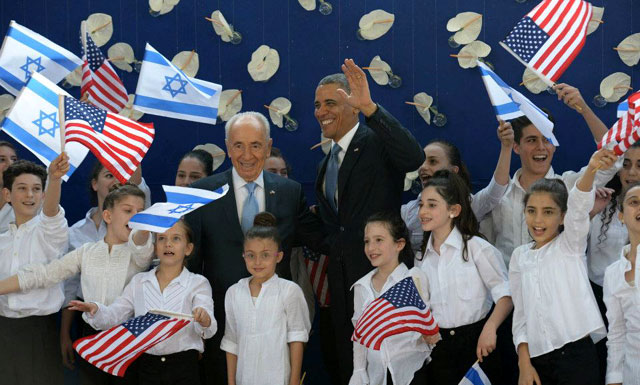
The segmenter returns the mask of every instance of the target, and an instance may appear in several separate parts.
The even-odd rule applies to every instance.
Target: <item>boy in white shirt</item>
[[[0,279],[14,275],[22,265],[37,262],[48,262],[58,257],[66,250],[68,241],[68,228],[63,209],[59,206],[62,176],[69,170],[68,156],[63,153],[51,162],[48,178],[45,168],[28,161],[16,161],[4,171],[2,195],[5,201],[11,204],[15,215],[15,222],[11,223],[8,231],[0,235]],[[0,296],[0,346],[4,347],[0,352],[0,377],[4,383],[63,384],[63,372],[59,357],[56,315],[64,300],[62,284],[50,288]]]

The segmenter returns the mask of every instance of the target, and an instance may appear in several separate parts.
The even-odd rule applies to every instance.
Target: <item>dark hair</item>
[[[525,207],[525,212],[528,201],[532,194],[537,193],[545,193],[549,194],[556,205],[561,209],[561,213],[566,213],[567,209],[568,191],[565,184],[561,179],[549,178],[543,178],[535,182],[530,186],[523,199],[523,203]],[[559,225],[559,232],[564,231],[564,225]]]
[[[191,227],[184,219],[184,217],[182,217],[175,223],[179,223],[181,225],[185,232],[186,238],[187,243],[193,243],[193,231]],[[184,259],[183,260],[183,266],[185,266],[186,267],[190,260],[191,256],[192,255],[185,255]]]
[[[146,198],[144,193],[137,185],[129,183],[123,184],[117,183],[110,187],[110,191],[105,198],[103,205],[102,210],[112,209],[115,205],[117,203],[123,199],[128,196],[133,196],[142,198],[144,202],[145,198]]]
[[[280,249],[281,240],[277,228],[277,220],[275,216],[268,212],[261,212],[256,215],[253,222],[253,227],[250,228],[245,235],[245,241],[252,239],[271,239],[277,244],[279,251]]]
[[[514,132],[514,143],[519,144],[522,137],[522,132],[524,128],[528,126],[533,124],[527,116],[522,116],[517,118],[510,121],[510,123]],[[546,113],[549,120],[554,124],[554,119],[552,115],[548,109],[542,107],[542,111]]]
[[[99,176],[100,172],[105,168],[100,161],[96,160],[91,170],[90,175],[89,182],[88,186],[90,195],[90,202],[92,206],[98,206],[98,200],[97,191],[94,190],[92,185],[94,180],[97,181]]]
[[[343,73],[337,73],[328,75],[321,79],[317,87],[329,84],[338,84],[347,94],[351,93],[350,87],[348,81],[346,77]]]
[[[193,158],[197,160],[201,163],[204,170],[204,175],[209,176],[213,174],[213,156],[208,152],[202,149],[195,149],[184,154],[178,163],[179,164],[186,158]]]
[[[11,143],[7,141],[2,140],[1,142],[0,140],[0,147],[6,147],[11,148],[15,153],[16,151],[16,150],[15,146]]]
[[[40,178],[42,185],[43,191],[46,186],[47,172],[46,168],[33,162],[26,160],[18,160],[12,164],[4,171],[3,176],[3,186],[11,191],[13,183],[17,177],[23,174],[31,174],[36,176]]]
[[[469,261],[467,242],[474,236],[484,237],[479,230],[479,223],[471,207],[471,194],[465,182],[458,174],[445,170],[439,170],[427,182],[423,190],[433,187],[449,206],[458,204],[462,207],[459,215],[452,219],[452,225],[458,228],[462,236],[463,242],[463,249],[462,256],[464,261]],[[430,232],[424,232],[421,248],[423,258],[430,235]]]
[[[412,268],[414,264],[414,255],[412,250],[410,232],[405,223],[398,212],[388,211],[384,211],[375,213],[368,217],[365,223],[365,226],[371,223],[381,223],[386,227],[395,242],[401,239],[405,240],[405,246],[400,252],[398,258],[400,263],[404,263],[408,268]]]
[[[271,149],[269,157],[273,157],[282,159],[284,161],[287,171],[287,175],[291,176],[292,169],[291,165],[289,163],[284,157],[280,149],[272,146]]]
[[[450,164],[459,168],[457,173],[462,179],[465,183],[471,192],[472,188],[470,174],[465,164],[462,160],[460,152],[458,148],[453,144],[443,139],[435,139],[431,141],[426,145],[436,144],[440,145],[443,149],[447,157]]]
[[[630,184],[624,189],[622,191],[620,195],[621,199],[618,200],[618,208],[622,213],[624,210],[624,205],[623,207],[624,199],[628,192],[632,189],[640,186],[640,182],[635,182],[631,184]]]

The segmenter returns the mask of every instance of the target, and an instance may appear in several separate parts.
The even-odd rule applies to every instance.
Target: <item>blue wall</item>
[[[343,58],[351,57],[365,66],[378,53],[404,81],[398,90],[371,84],[373,99],[382,104],[413,132],[422,144],[438,136],[452,141],[460,147],[471,172],[476,188],[486,184],[492,173],[500,146],[495,136],[495,118],[477,69],[462,70],[449,54],[458,52],[447,45],[446,21],[460,12],[473,11],[483,13],[483,30],[478,39],[491,45],[493,50],[488,59],[507,83],[518,85],[524,68],[497,44],[520,18],[535,5],[535,0],[520,4],[509,0],[331,0],[334,10],[330,16],[305,11],[296,0],[183,0],[171,13],[156,18],[149,16],[147,0],[0,0],[0,34],[4,35],[12,19],[79,54],[78,33],[80,22],[93,12],[104,12],[113,16],[114,34],[103,50],[120,41],[129,43],[140,60],[147,40],[169,59],[179,51],[195,49],[201,55],[198,78],[219,83],[225,88],[243,89],[243,110],[267,111],[261,106],[280,96],[288,97],[294,104],[290,114],[301,122],[298,131],[292,133],[276,127],[271,130],[275,143],[294,166],[293,177],[305,186],[309,200],[314,200],[312,187],[317,163],[323,155],[320,150],[308,151],[309,147],[319,141],[320,130],[313,116],[314,85],[324,75],[338,71]],[[612,72],[622,71],[632,76],[634,89],[640,86],[635,77],[639,67],[628,68],[611,48],[629,34],[640,31],[640,0],[593,0],[593,5],[606,7],[603,25],[588,38],[584,50],[560,80],[580,87],[587,101],[597,94],[600,81]],[[223,124],[213,126],[146,115],[141,121],[154,121],[157,131],[155,142],[143,163],[144,175],[153,188],[154,200],[164,200],[160,185],[173,183],[178,158],[196,144],[210,142],[224,146]],[[576,169],[584,165],[595,146],[581,117],[548,94],[532,95],[523,88],[523,92],[541,107],[548,107],[556,118],[556,135],[561,145],[555,155],[553,165],[556,171]],[[92,161],[88,160],[63,188],[63,203],[71,224],[89,208],[86,177]],[[281,62],[278,72],[266,83],[253,83],[246,69],[251,53],[262,43],[278,50]],[[363,14],[379,7],[396,15],[395,24],[385,36],[373,41],[359,41],[356,37],[358,21]],[[403,103],[421,90],[431,94],[450,122],[444,127],[427,126],[412,106]],[[218,8],[243,36],[242,44],[236,46],[222,42],[204,18]],[[609,126],[615,118],[615,104],[595,111]],[[129,93],[134,92],[138,74],[120,72]],[[23,149],[19,149],[20,157],[33,158]],[[513,172],[520,162],[514,159]],[[220,170],[230,166],[228,159]],[[71,91],[77,97],[79,88]]]

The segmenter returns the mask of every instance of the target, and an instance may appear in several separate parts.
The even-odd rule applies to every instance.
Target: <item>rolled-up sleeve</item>
[[[307,305],[301,288],[295,284],[290,284],[288,287],[285,303],[285,309],[287,320],[287,342],[307,342],[311,327]]]
[[[490,244],[486,243],[482,249],[481,253],[477,255],[472,255],[475,264],[484,283],[490,291],[494,303],[497,303],[500,298],[511,295],[511,291],[509,287],[509,281],[507,271],[501,252]]]

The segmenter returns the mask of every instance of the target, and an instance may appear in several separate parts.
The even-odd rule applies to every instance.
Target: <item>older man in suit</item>
[[[332,150],[320,163],[315,187],[318,204],[318,212],[328,235],[327,242],[330,246],[328,272],[329,286],[331,294],[331,318],[335,334],[340,380],[344,384],[348,383],[352,368],[352,350],[350,338],[352,332],[353,298],[350,288],[360,278],[373,268],[364,253],[364,223],[371,214],[381,211],[395,211],[399,213],[405,173],[417,170],[424,161],[425,155],[421,147],[409,131],[379,105],[372,101],[365,73],[349,58],[342,66],[343,74],[329,75],[320,81],[315,94],[315,115],[325,137],[332,139]],[[365,122],[359,122],[360,111],[366,117]]]
[[[263,171],[264,162],[269,155],[272,143],[268,120],[259,112],[243,112],[232,117],[225,126],[226,147],[233,167],[226,171],[197,181],[191,187],[212,190],[229,183],[229,192],[222,198],[202,207],[186,217],[193,230],[195,249],[190,262],[190,270],[202,273],[212,284],[216,318],[220,330],[206,345],[204,367],[206,382],[210,384],[227,384],[225,356],[219,347],[224,330],[224,298],[227,288],[248,275],[242,255],[244,234],[252,225],[253,219],[258,212],[267,211],[275,215],[284,253],[284,257],[277,267],[278,276],[291,279],[289,254],[294,241],[316,247],[323,237],[321,223],[308,209],[300,183]]]

